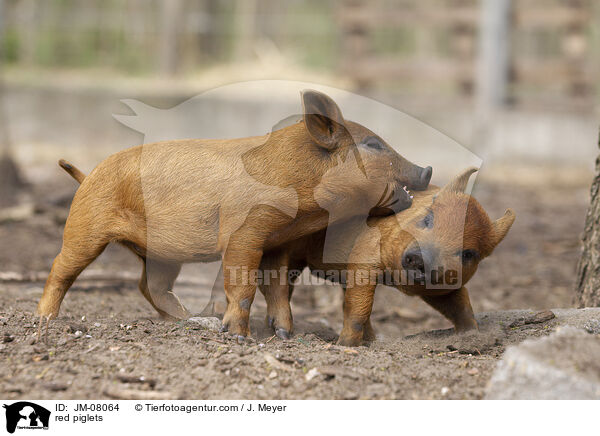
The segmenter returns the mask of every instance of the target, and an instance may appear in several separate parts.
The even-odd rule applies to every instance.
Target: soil
[[[105,398],[266,399],[478,399],[484,397],[486,384],[506,347],[530,337],[548,335],[559,323],[542,315],[540,323],[504,322],[488,312],[510,309],[530,309],[530,315],[552,307],[572,307],[574,276],[589,191],[587,182],[569,184],[547,183],[499,183],[493,179],[478,181],[474,193],[493,219],[500,216],[508,206],[514,209],[518,217],[511,231],[489,259],[484,260],[468,287],[481,328],[479,333],[455,336],[446,320],[419,300],[385,287],[378,289],[372,319],[379,339],[369,347],[348,348],[334,345],[342,324],[341,289],[332,285],[299,288],[294,292],[293,309],[296,332],[291,340],[274,339],[264,326],[265,302],[259,292],[252,307],[252,340],[241,346],[226,335],[202,328],[189,320],[175,323],[160,319],[136,288],[142,265],[124,247],[110,247],[82,276],[68,292],[58,318],[50,324],[49,345],[33,342],[38,323],[34,314],[52,258],[59,252],[65,216],[76,186],[69,178],[56,176],[33,182],[27,195],[35,203],[33,216],[0,222],[0,398],[92,399]],[[189,308],[203,308],[212,288],[196,266],[188,266],[174,290]]]

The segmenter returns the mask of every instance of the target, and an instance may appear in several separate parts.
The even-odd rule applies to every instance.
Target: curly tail
[[[85,174],[68,162],[63,159],[60,159],[58,163],[60,167],[61,167],[78,182],[81,184],[85,178]]]

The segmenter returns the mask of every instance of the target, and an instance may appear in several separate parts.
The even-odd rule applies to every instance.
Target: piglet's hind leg
[[[94,238],[65,238],[61,251],[55,259],[50,273],[47,279],[42,296],[38,305],[37,311],[40,316],[40,320],[45,319],[47,324],[52,319],[57,317],[62,302],[66,293],[79,274],[99,255],[102,253],[108,242],[95,239]],[[38,330],[41,333],[41,324]]]

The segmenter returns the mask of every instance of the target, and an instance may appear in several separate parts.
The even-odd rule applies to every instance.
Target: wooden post
[[[172,76],[177,72],[179,65],[180,50],[179,43],[179,29],[183,16],[183,0],[170,0],[161,2],[161,15],[162,13],[160,33],[159,70],[162,75]]]
[[[5,110],[4,101],[4,90],[1,73],[2,69],[3,54],[1,48],[3,47],[4,29],[3,25],[5,17],[5,5],[4,0],[0,0],[0,208],[14,206],[18,201],[18,192],[24,185],[20,172],[10,153],[10,138],[8,128],[8,121]]]
[[[507,99],[507,87],[509,79],[510,65],[510,46],[509,42],[511,26],[511,0],[483,0],[481,16],[478,65],[477,76],[477,107],[478,113],[487,119],[494,111],[501,109]]]
[[[577,268],[577,277],[575,293],[575,304],[580,307],[600,306],[600,155],[596,160],[595,176],[590,191],[590,205],[586,216],[584,232],[582,240],[583,244],[581,255]],[[600,138],[598,144],[600,149]]]
[[[19,51],[18,58],[20,63],[30,65],[34,63],[36,46],[37,32],[38,26],[36,22],[36,11],[39,6],[35,0],[21,0],[16,5],[16,9],[18,16],[18,20],[20,24],[16,29],[18,33],[19,43]]]
[[[4,46],[4,34],[5,8],[5,4],[4,0],[0,0],[0,157],[8,155],[10,144],[10,139],[8,129],[8,122],[6,118],[6,114],[4,104],[4,89],[2,77],[3,56],[4,54],[2,50]]]
[[[369,9],[368,3],[357,0],[346,0],[340,3],[341,13],[339,18],[341,22],[342,32],[342,56],[339,62],[342,71],[352,77],[356,91],[360,93],[367,93],[372,83],[372,76],[366,75],[359,69],[360,73],[356,75],[356,64],[360,65],[364,64],[371,53],[371,49],[369,39],[369,27],[364,18]],[[349,20],[348,15],[353,18]]]
[[[236,40],[234,57],[238,60],[247,60],[253,57],[253,52],[256,35],[256,19],[257,5],[256,0],[237,0],[235,7],[235,22],[238,34]]]

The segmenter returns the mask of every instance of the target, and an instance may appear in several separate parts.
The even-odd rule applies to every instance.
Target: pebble
[[[45,388],[49,390],[54,392],[65,391],[68,389],[68,385],[61,383],[52,383],[52,382],[44,385]]]
[[[47,350],[46,349],[43,345],[37,345],[32,347],[32,351],[35,353],[43,353]]]
[[[208,330],[218,332],[220,331],[222,323],[218,318],[214,317],[192,317],[187,320],[187,322],[192,323],[201,327]]]
[[[40,355],[34,355],[32,358],[33,361],[36,362],[37,362],[45,360],[49,360],[49,355],[47,354],[44,354]]]
[[[305,376],[306,381],[310,381],[314,378],[320,374],[317,368],[313,368],[307,372]]]
[[[599,334],[600,332],[600,321],[598,320],[589,320],[583,326],[586,331],[591,334]]]
[[[65,329],[67,333],[75,333],[78,331],[83,332],[87,332],[88,328],[84,325],[75,323],[70,323]]]
[[[555,318],[555,314],[549,310],[538,312],[530,316],[524,317],[517,320],[511,323],[508,327],[513,328],[518,327],[530,324],[536,324],[543,323],[550,320]]]

